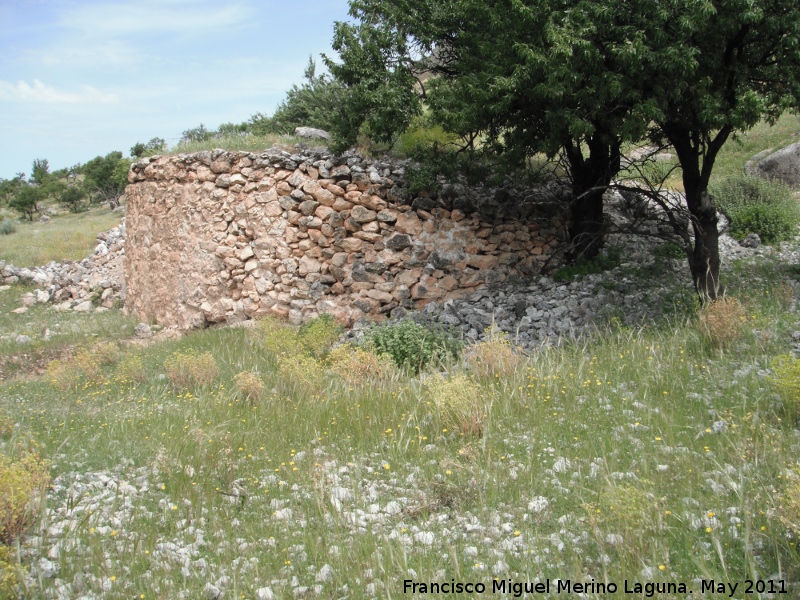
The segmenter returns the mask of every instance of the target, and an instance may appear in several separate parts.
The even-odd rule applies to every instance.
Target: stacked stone
[[[0,272],[6,285],[20,282],[32,284],[40,288],[23,296],[19,312],[37,303],[54,303],[57,310],[67,310],[86,311],[107,309],[124,300],[125,289],[123,267],[125,226],[124,219],[121,225],[97,236],[97,244],[92,255],[80,261],[52,262],[42,267],[22,268],[0,261]]]
[[[351,154],[336,158],[323,152],[291,153],[275,149],[262,153],[214,151],[168,157],[145,158],[132,165],[127,192],[128,247],[126,257],[127,307],[143,318],[184,328],[274,314],[298,323],[322,313],[331,313],[347,324],[362,317],[386,314],[398,307],[413,308],[434,301],[461,298],[485,284],[539,271],[561,238],[562,219],[551,210],[559,199],[540,191],[523,196],[450,186],[438,197],[408,195],[402,182],[407,163],[375,161]]]

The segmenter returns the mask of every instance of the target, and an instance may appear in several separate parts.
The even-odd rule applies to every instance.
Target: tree
[[[137,142],[130,150],[130,154],[132,158],[140,158],[146,155],[157,154],[163,152],[166,147],[166,143],[164,139],[158,137],[154,137],[146,143]]]
[[[104,157],[98,156],[91,160],[81,167],[81,171],[84,175],[86,187],[94,197],[96,201],[107,201],[112,208],[119,205],[119,198],[124,192],[127,181],[127,174],[131,164],[129,160],[123,159],[121,151],[112,151]]]
[[[463,138],[466,150],[474,151],[480,138],[482,150],[503,156],[509,163],[522,167],[533,154],[562,155],[569,170],[573,191],[571,240],[573,258],[595,256],[602,246],[604,224],[602,195],[620,168],[622,144],[643,137],[652,108],[643,94],[635,52],[641,42],[630,27],[621,24],[605,2],[551,1],[530,2],[466,0],[457,4],[423,0],[411,0],[400,4],[386,0],[352,0],[351,13],[361,24],[337,23],[334,45],[343,62],[328,61],[332,73],[347,86],[346,110],[339,113],[334,132],[343,145],[351,144],[363,124],[377,140],[390,141],[425,108],[433,122]]]
[[[0,180],[0,200],[5,203],[9,202],[16,194],[20,188],[25,183],[24,178],[24,174],[22,174],[22,178],[20,178],[18,173],[18,176],[12,179],[5,180],[5,179]]]
[[[39,212],[39,208],[38,204],[46,197],[45,193],[40,187],[33,185],[22,185],[10,202],[10,206],[20,212],[25,217],[32,221],[35,213]]]
[[[512,158],[520,165],[535,151],[566,158],[574,192],[572,238],[577,252],[591,257],[602,243],[602,193],[619,170],[621,145],[643,138],[648,124],[655,124],[649,135],[672,144],[681,163],[692,234],[673,221],[677,232],[683,237],[695,286],[702,299],[714,299],[719,281],[719,259],[715,208],[706,191],[715,158],[733,132],[746,130],[762,118],[775,119],[787,106],[798,106],[800,70],[800,9],[794,0],[621,0],[612,4],[598,0],[462,0],[456,3],[427,0],[351,0],[351,14],[357,23],[337,23],[334,42],[342,63],[328,62],[332,73],[346,86],[345,111],[339,113],[333,131],[343,146],[352,142],[362,125],[377,139],[391,140],[424,106],[445,129],[463,136],[468,148],[479,138],[483,149]]]
[[[182,136],[180,140],[181,143],[185,143],[205,141],[209,139],[212,134],[207,129],[204,124],[201,123],[198,127],[186,130],[182,132]]]
[[[269,121],[269,127],[274,133],[290,134],[294,133],[294,129],[299,126],[307,126],[326,130],[330,127],[331,117],[339,108],[341,87],[339,83],[326,74],[316,76],[316,62],[310,57],[304,73],[304,82],[299,86],[293,85]]]
[[[717,215],[714,200],[707,191],[716,158],[726,141],[738,132],[746,131],[762,119],[773,121],[788,108],[800,104],[800,7],[795,0],[680,0],[667,3],[654,3],[648,16],[648,48],[644,58],[648,65],[653,98],[658,104],[657,130],[653,135],[665,139],[672,145],[680,162],[693,239],[684,233],[690,269],[696,289],[702,299],[715,299],[720,290]]]
[[[31,178],[33,183],[41,185],[47,182],[50,177],[49,162],[47,159],[34,159],[32,167],[32,174]]]
[[[82,200],[87,196],[87,192],[83,186],[75,185],[65,186],[61,189],[59,191],[56,197],[59,203],[67,207],[71,212],[75,213],[80,212]]]

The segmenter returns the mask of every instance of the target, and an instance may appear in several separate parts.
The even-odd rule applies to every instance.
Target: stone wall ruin
[[[183,329],[274,314],[296,323],[329,312],[344,322],[387,314],[399,307],[414,308],[429,302],[462,297],[486,284],[537,273],[563,237],[563,216],[554,207],[564,207],[561,189],[502,192],[448,185],[436,197],[409,194],[403,182],[406,163],[368,159],[352,154],[337,158],[323,151],[290,152],[274,149],[262,153],[209,151],[194,154],[143,158],[131,166],[127,191],[125,271],[127,292],[125,308],[146,320]]]

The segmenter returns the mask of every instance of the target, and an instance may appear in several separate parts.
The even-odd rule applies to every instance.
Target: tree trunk
[[[713,198],[706,193],[707,185],[703,184],[702,179],[687,183],[687,178],[683,177],[687,203],[692,219],[692,225],[694,236],[694,245],[693,250],[688,259],[690,270],[697,293],[703,303],[715,300],[721,292],[719,273],[720,269],[718,220]]]
[[[604,224],[603,201],[604,188],[594,188],[587,190],[575,189],[574,185],[573,190],[576,196],[571,205],[572,224],[569,230],[569,235],[572,245],[569,257],[571,261],[582,259],[587,260],[596,257],[604,245]]]
[[[584,157],[581,145],[570,140],[564,146],[569,163],[574,199],[571,206],[572,225],[569,230],[572,247],[567,257],[571,261],[592,259],[598,255],[604,244],[604,226],[603,195],[609,184],[620,168],[620,145],[617,139],[598,132],[586,140],[589,152],[588,157]]]

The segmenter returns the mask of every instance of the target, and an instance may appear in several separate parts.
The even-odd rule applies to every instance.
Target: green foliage
[[[0,235],[8,235],[16,232],[16,225],[13,220],[5,218],[0,221]]]
[[[22,185],[8,205],[19,212],[24,216],[28,218],[32,221],[35,213],[39,212],[39,203],[45,199],[46,195],[44,190],[40,186],[26,185]]]
[[[17,600],[19,597],[19,580],[18,573],[22,568],[16,556],[14,549],[4,545],[0,545],[0,600]]]
[[[92,195],[93,199],[98,202],[108,201],[112,204],[116,205],[127,184],[127,175],[131,161],[122,157],[122,153],[118,151],[112,151],[104,157],[98,156],[88,162],[79,169],[83,175],[86,187]]]
[[[201,123],[199,126],[183,131],[180,139],[180,143],[204,141],[212,137],[213,134],[207,129],[205,125]]]
[[[718,209],[731,219],[730,234],[740,240],[750,233],[757,233],[764,243],[772,243],[792,238],[800,221],[800,205],[793,197],[791,189],[781,182],[774,180],[770,181],[759,177],[742,174],[738,176],[728,178],[710,185],[708,190],[713,196]]]
[[[434,361],[452,359],[458,356],[463,343],[450,331],[441,327],[422,325],[410,319],[404,319],[400,321],[386,323],[374,327],[366,332],[364,339],[377,354],[389,354],[397,367],[409,369],[413,372],[418,372]]]
[[[304,351],[316,359],[324,359],[334,344],[342,334],[343,328],[340,323],[336,323],[332,316],[328,314],[324,314],[309,321],[300,327],[297,333],[297,339],[300,346]]]
[[[784,401],[788,410],[795,418],[800,416],[800,360],[794,358],[790,356],[781,356],[774,360],[772,365],[773,373],[770,379],[773,385]]]
[[[686,258],[686,254],[682,248],[679,245],[672,242],[667,242],[659,246],[653,247],[652,252],[653,256],[663,259],[682,259]]]
[[[59,203],[67,207],[71,212],[75,213],[80,212],[82,200],[87,196],[87,192],[83,186],[75,185],[64,188],[58,196],[57,199]]]
[[[557,281],[567,282],[584,277],[585,275],[601,273],[619,266],[621,262],[621,256],[618,248],[608,248],[605,252],[589,260],[579,260],[574,264],[563,267],[557,270],[553,274],[553,279]]]
[[[140,158],[144,156],[149,156],[162,153],[166,151],[167,145],[164,139],[158,137],[154,137],[146,143],[137,142],[130,150],[130,154],[132,158]]]
[[[800,465],[797,465],[793,471],[789,482],[780,497],[779,506],[779,516],[781,520],[796,539],[800,539]]]
[[[423,117],[416,117],[412,121],[406,131],[401,134],[394,148],[403,156],[418,157],[420,152],[432,148],[443,148],[456,142],[458,138],[454,135],[445,131],[441,125],[431,123],[430,120]]]
[[[40,506],[40,502],[49,482],[49,469],[47,463],[34,453],[29,453],[24,456],[16,459],[0,454],[0,543],[8,546],[27,530],[34,521]]]
[[[34,159],[32,167],[32,173],[31,178],[32,182],[41,185],[45,184],[50,177],[49,163],[47,159]]]

